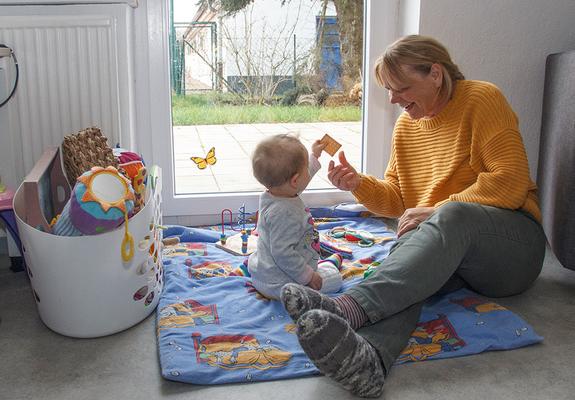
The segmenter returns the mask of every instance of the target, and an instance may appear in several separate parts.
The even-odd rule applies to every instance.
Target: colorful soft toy
[[[126,262],[133,258],[134,252],[134,241],[128,230],[128,219],[134,207],[135,195],[129,180],[119,173],[117,169],[111,166],[106,168],[95,167],[79,176],[70,197],[62,212],[53,225],[53,233],[64,236],[75,236],[99,234],[115,229],[125,223],[125,233],[121,249],[122,259]]]

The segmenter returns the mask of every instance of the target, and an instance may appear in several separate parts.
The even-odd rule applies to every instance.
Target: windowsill
[[[77,5],[88,4],[92,5],[103,4],[126,4],[134,8],[138,6],[138,0],[0,0],[0,6],[26,6],[35,5],[39,6],[54,5]]]

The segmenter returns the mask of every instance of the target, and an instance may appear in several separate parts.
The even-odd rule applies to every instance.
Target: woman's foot
[[[333,379],[355,395],[363,397],[378,397],[382,394],[385,375],[385,371],[377,351],[362,337],[358,335],[344,319],[332,313],[321,310],[310,310],[301,316],[297,321],[297,334],[300,345],[311,360],[323,374]]]
[[[309,310],[316,309],[325,310],[342,317],[344,317],[340,309],[334,301],[329,297],[308,287],[290,283],[288,283],[282,287],[280,297],[284,307],[294,322],[297,322],[300,317]]]
[[[283,286],[281,292],[280,297],[284,307],[294,322],[297,322],[300,317],[308,311],[313,309],[324,310],[337,315],[346,320],[354,330],[358,329],[368,321],[368,317],[364,310],[355,299],[348,295],[344,294],[334,298],[329,297],[308,287],[290,283]]]

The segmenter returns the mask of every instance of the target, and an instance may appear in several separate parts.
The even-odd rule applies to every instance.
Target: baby
[[[320,246],[318,233],[314,228],[314,220],[299,195],[306,188],[313,176],[321,167],[318,159],[326,145],[317,140],[312,145],[312,152],[308,157],[308,152],[298,138],[288,134],[280,134],[266,138],[258,144],[252,157],[252,165],[254,176],[267,190],[260,195],[259,206],[258,231],[259,235],[257,249],[249,258],[248,267],[254,287],[268,298],[279,299],[281,288],[287,283],[297,283],[325,293],[337,292],[343,283],[339,270],[342,260],[340,254],[335,254],[324,260],[320,260],[319,255]]]

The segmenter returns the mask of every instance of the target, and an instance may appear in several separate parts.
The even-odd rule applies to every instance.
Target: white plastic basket
[[[146,318],[156,307],[163,287],[161,215],[161,169],[153,166],[148,177],[146,204],[136,215],[129,219],[129,230],[134,240],[134,256],[128,263],[122,261],[121,245],[124,234],[124,225],[113,231],[97,235],[72,237],[55,235],[41,231],[26,223],[26,204],[23,183],[15,194],[14,207],[26,264],[40,317],[49,328],[63,335],[81,338],[99,337],[115,333],[131,327]]]

